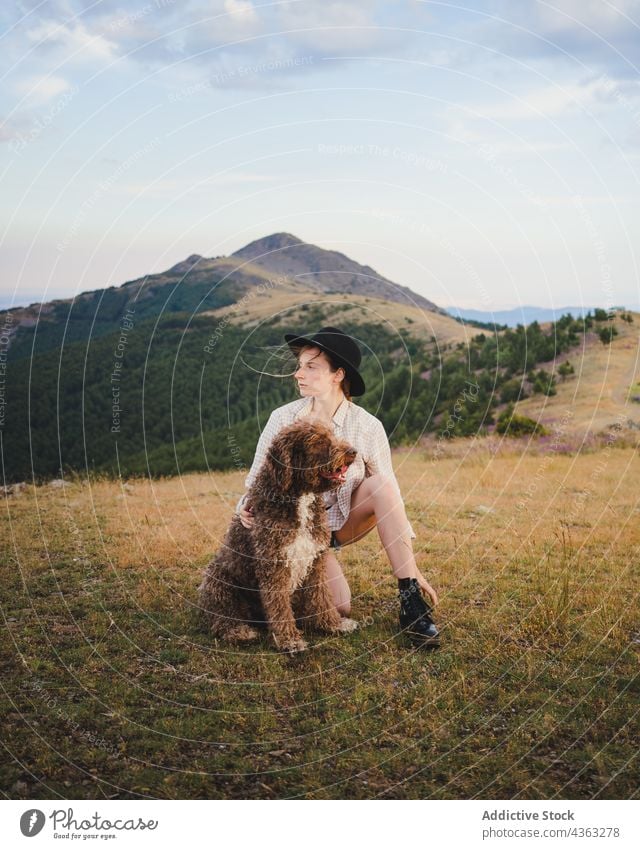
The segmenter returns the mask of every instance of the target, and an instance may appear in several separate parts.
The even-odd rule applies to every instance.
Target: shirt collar
[[[335,412],[332,420],[337,426],[342,428],[344,425],[344,421],[351,403],[346,397],[343,400]],[[307,412],[311,407],[313,400],[311,397],[306,399],[301,399],[303,402],[297,412],[297,416]]]
[[[343,427],[345,418],[349,408],[350,403],[345,397],[335,412],[333,418],[334,423],[340,427]]]

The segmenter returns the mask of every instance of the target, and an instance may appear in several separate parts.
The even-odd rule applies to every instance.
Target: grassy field
[[[528,416],[551,427],[563,419],[565,430],[584,437],[605,429],[614,421],[630,418],[640,425],[640,404],[632,400],[634,396],[640,396],[640,390],[636,382],[640,357],[640,314],[633,312],[634,322],[630,325],[618,319],[615,324],[619,334],[611,345],[603,345],[594,330],[585,333],[581,345],[557,357],[556,362],[543,364],[547,371],[556,373],[563,362],[570,361],[576,373],[565,381],[558,377],[557,394],[553,396],[536,395],[519,402],[516,407],[517,413]],[[566,417],[566,411],[570,411],[570,416]]]
[[[376,531],[340,555],[353,591],[353,615],[364,624],[356,634],[338,638],[314,637],[309,653],[293,658],[278,655],[265,643],[233,651],[210,637],[194,603],[202,569],[219,541],[243,484],[243,473],[197,475],[157,482],[74,481],[63,488],[30,486],[6,498],[3,508],[3,757],[1,776],[3,794],[11,798],[582,798],[638,798],[640,708],[638,591],[640,586],[640,514],[637,447],[633,433],[612,432],[580,455],[554,442],[529,446],[490,439],[449,443],[434,463],[433,446],[396,453],[394,460],[413,528],[418,564],[441,594],[437,617],[445,638],[438,652],[414,651],[398,636],[396,588]]]

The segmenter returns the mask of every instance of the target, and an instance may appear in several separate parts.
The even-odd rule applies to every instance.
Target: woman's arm
[[[390,447],[386,432],[380,420],[374,419],[375,423],[371,430],[370,436],[368,442],[368,455],[365,461],[369,474],[379,473],[384,475],[394,482],[400,496],[402,497],[392,464]],[[416,537],[410,522],[408,521],[411,539],[415,539]]]

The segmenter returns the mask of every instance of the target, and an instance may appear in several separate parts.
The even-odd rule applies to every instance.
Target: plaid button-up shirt
[[[400,492],[392,464],[389,442],[383,425],[375,416],[345,398],[336,411],[332,420],[332,427],[336,435],[350,444],[358,453],[355,460],[348,469],[346,481],[335,490],[323,494],[331,531],[340,530],[349,516],[352,492],[365,478],[375,473],[383,474],[393,481]],[[251,468],[245,480],[245,488],[249,489],[268,454],[269,447],[273,439],[280,430],[306,415],[311,410],[312,398],[301,398],[273,410],[260,436]],[[246,496],[246,492],[236,505],[236,512],[242,506]],[[411,539],[417,538],[412,527],[408,522]]]

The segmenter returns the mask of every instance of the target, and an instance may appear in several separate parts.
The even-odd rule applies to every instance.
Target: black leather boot
[[[440,644],[440,635],[430,615],[432,611],[423,598],[417,579],[412,578],[399,579],[399,595],[401,604],[399,621],[402,629],[416,646],[435,647]]]

